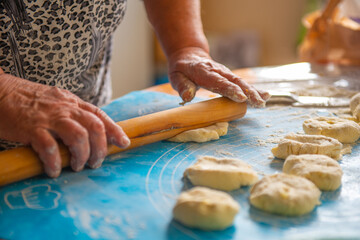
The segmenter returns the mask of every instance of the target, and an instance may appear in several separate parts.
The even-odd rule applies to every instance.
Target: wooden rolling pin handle
[[[246,103],[237,103],[222,97],[205,101],[163,111],[119,122],[116,124],[120,125],[131,140],[131,145],[126,149],[122,149],[110,144],[108,148],[108,155],[147,144],[167,139],[187,130],[208,126],[218,122],[230,121],[244,116],[246,112]],[[35,152],[29,147],[23,147],[0,152],[0,186],[2,186],[15,182],[39,175],[44,173],[43,165]],[[69,167],[70,159],[70,155],[68,150],[63,144],[59,144],[59,147],[62,160],[62,167]]]

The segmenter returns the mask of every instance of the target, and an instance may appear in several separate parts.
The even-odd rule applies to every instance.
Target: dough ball
[[[341,159],[342,155],[341,156],[342,145],[339,141],[333,138],[328,137],[321,135],[308,135],[290,133],[282,140],[281,140],[277,147],[273,148],[272,151],[273,155],[278,158],[285,159],[290,155],[313,154],[321,154],[326,155],[336,160]]]
[[[341,178],[343,173],[340,166],[338,162],[333,159],[329,157],[324,155],[310,154],[305,154],[303,155],[292,155],[287,158],[284,163],[283,168],[283,172],[286,173],[303,177],[308,179],[314,183],[319,189],[326,191],[332,191],[337,189],[341,184]]]
[[[226,122],[222,122],[203,128],[195,129],[183,132],[173,137],[168,139],[168,141],[177,142],[199,142],[197,143],[207,142],[212,140],[216,140],[220,138],[220,136],[223,136],[227,134],[229,124]]]
[[[254,171],[250,165],[242,161],[237,159],[217,158],[209,156],[203,156],[198,158],[198,161],[193,165],[187,168],[184,173],[184,177],[187,177],[192,183],[194,185],[204,186],[216,189],[227,191],[235,190],[243,186],[251,185],[255,183],[258,179],[257,173]]]
[[[187,226],[204,230],[222,230],[232,225],[235,216],[238,212],[240,208],[239,204],[227,193],[202,187],[195,187],[190,190],[182,193],[178,198],[173,210],[173,215],[174,219]]]
[[[356,120],[360,120],[360,93],[358,93],[352,97],[350,101],[350,109],[354,117],[358,119]]]
[[[334,138],[338,140],[343,143],[352,143],[356,141],[360,136],[360,126],[356,122],[349,120],[336,117],[317,117],[317,118],[305,120],[303,124],[303,129],[306,134],[317,135],[322,135]]]
[[[250,192],[250,203],[255,207],[268,212],[288,216],[296,216],[305,214],[311,212],[315,206],[320,204],[319,200],[321,193],[319,189],[310,181],[305,178],[283,173],[272,175],[270,175],[263,178],[253,186]]]

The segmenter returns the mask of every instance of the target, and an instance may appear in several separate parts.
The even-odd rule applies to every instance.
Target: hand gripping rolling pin
[[[108,155],[120,152],[129,149],[170,138],[184,131],[211,125],[218,122],[230,121],[244,116],[247,109],[246,103],[238,103],[223,97],[205,101],[163,111],[118,122],[117,124],[121,126],[130,139],[131,143],[129,147],[124,150],[113,145],[108,146]],[[35,152],[29,147],[22,147],[0,152],[0,186],[2,186],[42,174],[44,171],[42,163]],[[62,163],[63,168],[69,166],[70,160],[70,154],[66,147],[60,143],[59,146]]]

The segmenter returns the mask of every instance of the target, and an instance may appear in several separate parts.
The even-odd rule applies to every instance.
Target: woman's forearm
[[[145,5],[149,20],[153,26],[158,37],[168,58],[173,53],[180,49],[187,47],[195,47],[203,49],[205,52],[209,52],[208,42],[203,32],[200,11],[200,0],[144,0]]]
[[[177,90],[185,103],[191,101],[194,97],[199,86],[227,97],[238,102],[243,102],[247,100],[253,105],[260,107],[265,105],[265,101],[271,96],[268,93],[257,90],[237,76],[232,73],[229,69],[213,60],[210,56],[208,43],[203,31],[200,10],[200,0],[144,0],[149,19],[152,24],[166,54],[168,61],[168,75],[173,88]]]

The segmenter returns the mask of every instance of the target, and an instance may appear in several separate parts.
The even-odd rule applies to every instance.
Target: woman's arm
[[[127,147],[130,142],[126,135],[119,126],[114,123],[103,111],[93,105],[82,100],[70,92],[59,88],[36,83],[7,74],[0,68],[0,138],[6,140],[18,142],[30,145],[38,154],[44,165],[45,172],[51,177],[57,177],[61,171],[61,159],[58,146],[56,140],[59,139],[67,146],[71,154],[71,166],[74,171],[79,171],[83,169],[86,163],[93,168],[100,167],[107,153],[107,143],[118,145],[120,147]]]
[[[198,87],[202,87],[230,98],[235,101],[242,102],[248,100],[253,106],[263,106],[269,97],[269,93],[258,91],[234,74],[224,66],[212,60],[209,54],[209,49],[207,40],[203,32],[200,13],[200,0],[144,0],[149,19],[152,24],[166,54],[169,64],[169,75],[172,86],[178,91],[184,102],[188,102],[192,100]]]
[[[190,47],[199,48],[208,54],[209,48],[207,40],[203,32],[203,28],[200,13],[200,1],[196,0],[173,0],[169,1],[163,0],[144,0],[149,19],[153,26],[165,52],[168,58],[175,52],[183,48]]]

